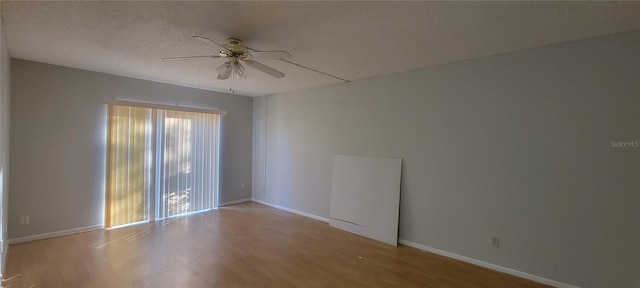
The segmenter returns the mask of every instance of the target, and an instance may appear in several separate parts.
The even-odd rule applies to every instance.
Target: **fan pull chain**
[[[233,74],[230,78],[229,76],[230,80],[230,86],[229,91],[233,94],[235,94],[235,88],[234,90],[235,86],[234,79]]]

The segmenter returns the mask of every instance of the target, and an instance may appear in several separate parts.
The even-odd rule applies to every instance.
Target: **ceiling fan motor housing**
[[[225,44],[223,45],[231,52],[230,54],[226,53],[231,57],[240,57],[244,56],[244,54],[248,52],[248,49],[243,45],[241,40],[234,38],[229,38]]]
[[[234,46],[238,46],[242,44],[242,41],[238,39],[234,38],[228,38],[228,40],[227,40],[229,44]]]

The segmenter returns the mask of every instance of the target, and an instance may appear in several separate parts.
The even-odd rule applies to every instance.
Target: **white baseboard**
[[[104,228],[104,225],[95,225],[91,226],[88,226],[71,229],[41,234],[24,237],[11,239],[8,240],[9,244],[13,244],[31,241],[62,236],[80,233]]]
[[[282,206],[274,204],[261,200],[253,198],[252,197],[251,201],[275,208],[281,210],[295,214],[306,217],[316,220],[328,223],[330,219],[300,211]]]
[[[4,279],[4,275],[6,260],[8,252],[8,241],[5,239],[1,239],[3,240],[0,240],[2,247],[2,253],[0,257],[1,258],[0,261],[1,261],[0,265],[0,279]]]
[[[253,200],[250,198],[244,198],[246,199],[242,199],[231,201],[229,201],[221,203],[218,204],[218,207],[222,207],[232,205],[247,202],[249,202]]]
[[[426,251],[450,258],[458,260],[479,266],[504,273],[512,275],[545,284],[560,288],[579,288],[579,287],[560,282],[553,280],[530,274],[509,268],[490,263],[460,255],[445,251],[419,244],[399,238],[398,243],[411,247]]]

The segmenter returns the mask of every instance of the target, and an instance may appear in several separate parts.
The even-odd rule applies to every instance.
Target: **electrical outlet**
[[[493,237],[491,243],[493,247],[500,247],[500,237]]]
[[[28,225],[29,223],[29,216],[21,216],[20,221],[20,225]]]
[[[265,194],[266,192],[266,190],[264,186],[262,186],[261,190],[261,194]]]
[[[245,188],[245,184],[241,184],[240,187],[241,190],[244,190]]]

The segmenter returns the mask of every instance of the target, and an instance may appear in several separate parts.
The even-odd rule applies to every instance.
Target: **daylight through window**
[[[141,107],[134,107],[118,105],[109,105],[108,128],[106,226],[111,227],[212,209],[216,207],[216,198],[218,189],[219,135],[220,115],[216,114]]]

